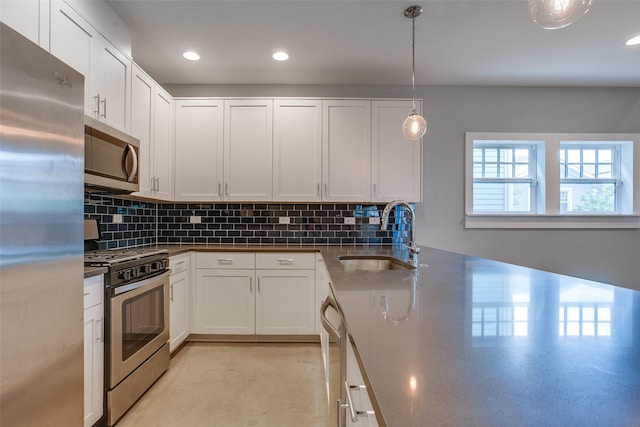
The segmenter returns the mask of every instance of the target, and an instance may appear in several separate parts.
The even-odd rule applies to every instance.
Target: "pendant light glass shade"
[[[545,29],[557,29],[565,27],[573,23],[588,12],[592,4],[593,0],[529,0],[529,14],[531,19],[537,24]]]
[[[405,17],[412,19],[412,95],[413,107],[411,112],[408,117],[404,120],[402,130],[405,137],[410,140],[419,140],[426,132],[427,128],[427,124],[425,119],[417,113],[415,105],[415,18],[419,16],[422,12],[422,7],[413,5],[407,8],[404,13]]]
[[[407,139],[412,140],[418,140],[425,135],[427,128],[427,123],[425,119],[421,116],[414,110],[409,115],[403,122],[403,133]]]

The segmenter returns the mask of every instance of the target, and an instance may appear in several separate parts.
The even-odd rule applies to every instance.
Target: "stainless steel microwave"
[[[140,145],[138,140],[91,117],[85,115],[85,192],[98,192],[115,194],[128,193],[139,191],[139,151]]]

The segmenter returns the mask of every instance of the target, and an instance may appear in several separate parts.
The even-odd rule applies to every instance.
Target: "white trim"
[[[543,133],[467,132],[465,136],[465,228],[530,229],[636,229],[640,228],[640,134],[615,134]],[[540,152],[537,156],[538,174],[538,187],[537,214],[533,215],[524,213],[473,213],[473,149],[475,140],[486,140],[505,141],[505,145],[512,145],[518,141],[528,141],[537,145]],[[620,160],[624,163],[621,178],[625,182],[633,185],[622,185],[622,191],[626,191],[620,214],[560,212],[560,196],[559,151],[561,142],[572,142],[580,143],[609,141],[621,143],[623,147]]]
[[[515,215],[511,214],[501,215],[491,215],[474,214],[465,216],[465,228],[492,229],[640,229],[640,216],[636,215],[631,216],[623,215],[578,215],[574,214],[566,215]]]

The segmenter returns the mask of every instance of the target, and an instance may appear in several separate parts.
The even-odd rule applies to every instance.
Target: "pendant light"
[[[593,0],[529,0],[529,15],[534,22],[545,29],[557,29],[565,27],[573,23],[588,12],[592,4]]]
[[[427,124],[425,119],[417,113],[415,102],[415,18],[421,15],[422,11],[422,7],[414,5],[407,8],[404,13],[405,17],[412,19],[412,102],[413,100],[412,110],[408,117],[403,121],[403,134],[410,140],[419,140],[426,132],[427,128]]]

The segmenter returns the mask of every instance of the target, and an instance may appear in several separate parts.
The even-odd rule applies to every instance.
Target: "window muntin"
[[[581,143],[570,142],[572,143],[561,143],[559,152],[560,172],[560,213],[577,213],[584,214],[603,213],[610,214],[619,212],[619,199],[618,188],[620,184],[619,145],[610,143],[579,142]],[[570,200],[563,199],[569,191],[571,195]]]
[[[535,147],[527,143],[504,143],[497,141],[474,141],[473,150],[473,204],[472,209],[474,213],[535,213],[535,178],[536,174]]]

